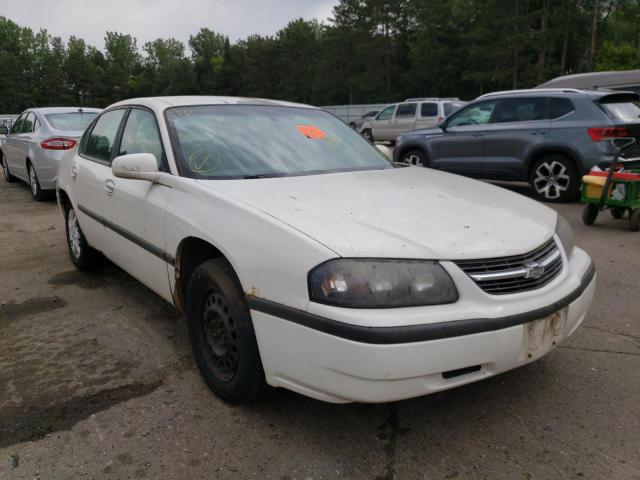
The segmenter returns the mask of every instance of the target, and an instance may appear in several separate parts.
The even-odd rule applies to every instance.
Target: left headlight
[[[570,258],[572,254],[575,247],[575,242],[574,235],[572,229],[566,220],[562,216],[558,214],[558,218],[556,228],[556,233],[561,242],[567,256],[567,258]]]
[[[313,269],[308,276],[310,301],[348,308],[388,308],[432,305],[452,303],[458,300],[458,292],[450,276],[438,262],[417,260],[367,259],[336,259],[325,262]]]

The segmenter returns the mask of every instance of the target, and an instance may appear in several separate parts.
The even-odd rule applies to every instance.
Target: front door
[[[108,257],[126,271],[170,302],[172,298],[168,274],[168,265],[173,263],[173,252],[169,253],[165,252],[165,208],[171,194],[171,188],[143,180],[116,178],[110,172],[107,181],[111,182],[111,191],[107,196],[105,218]],[[135,107],[129,111],[119,144],[117,156],[135,153],[151,153],[156,157],[160,171],[168,171],[163,147],[155,115],[152,111]]]
[[[485,138],[497,100],[489,100],[470,105],[453,114],[447,122],[442,135],[429,139],[431,166],[440,169],[455,173],[476,177],[482,177],[484,170],[484,158]]]
[[[29,133],[24,133],[26,128],[33,126],[29,122],[29,116],[33,117],[33,113],[29,112],[25,112],[14,123],[10,132],[7,136],[5,146],[5,156],[10,173],[25,181],[29,181],[26,170],[26,142],[25,137]]]
[[[382,110],[371,122],[372,132],[374,140],[386,141],[392,139],[392,123],[397,105],[392,105]]]

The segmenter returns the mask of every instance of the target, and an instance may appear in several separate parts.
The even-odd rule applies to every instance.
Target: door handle
[[[532,133],[535,135],[545,135],[546,133],[546,131],[537,131]]]
[[[113,180],[110,179],[106,179],[104,184],[104,188],[105,192],[110,197],[113,193],[115,188],[115,184]]]
[[[79,170],[79,168],[77,164],[74,164],[71,170],[70,174],[72,178],[73,179],[75,180],[78,174]]]
[[[484,133],[479,133],[475,134],[472,134],[473,137],[481,137],[485,135]]]

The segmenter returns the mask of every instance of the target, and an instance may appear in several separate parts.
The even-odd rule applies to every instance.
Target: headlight
[[[310,299],[316,302],[348,308],[389,308],[443,304],[455,302],[458,298],[458,292],[451,278],[441,265],[434,261],[371,259],[335,259],[324,263],[313,269],[308,275]]]
[[[575,242],[574,235],[572,229],[566,220],[562,216],[558,214],[558,217],[556,229],[556,233],[560,240],[567,256],[567,258],[570,258],[572,254],[575,247]]]

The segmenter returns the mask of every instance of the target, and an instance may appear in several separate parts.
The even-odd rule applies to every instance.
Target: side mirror
[[[444,132],[448,131],[447,130],[447,125],[446,121],[444,121],[440,123],[436,126],[439,128]]]
[[[155,155],[148,153],[136,153],[119,156],[115,158],[112,163],[112,172],[115,177],[121,178],[150,181],[154,183],[160,183],[160,178],[163,174],[158,169],[158,165]]]
[[[6,125],[1,125],[0,128],[0,134],[1,134],[5,135],[9,133],[9,130]]]
[[[386,145],[376,144],[375,147],[386,156],[389,160],[393,161],[393,150],[387,146]]]

